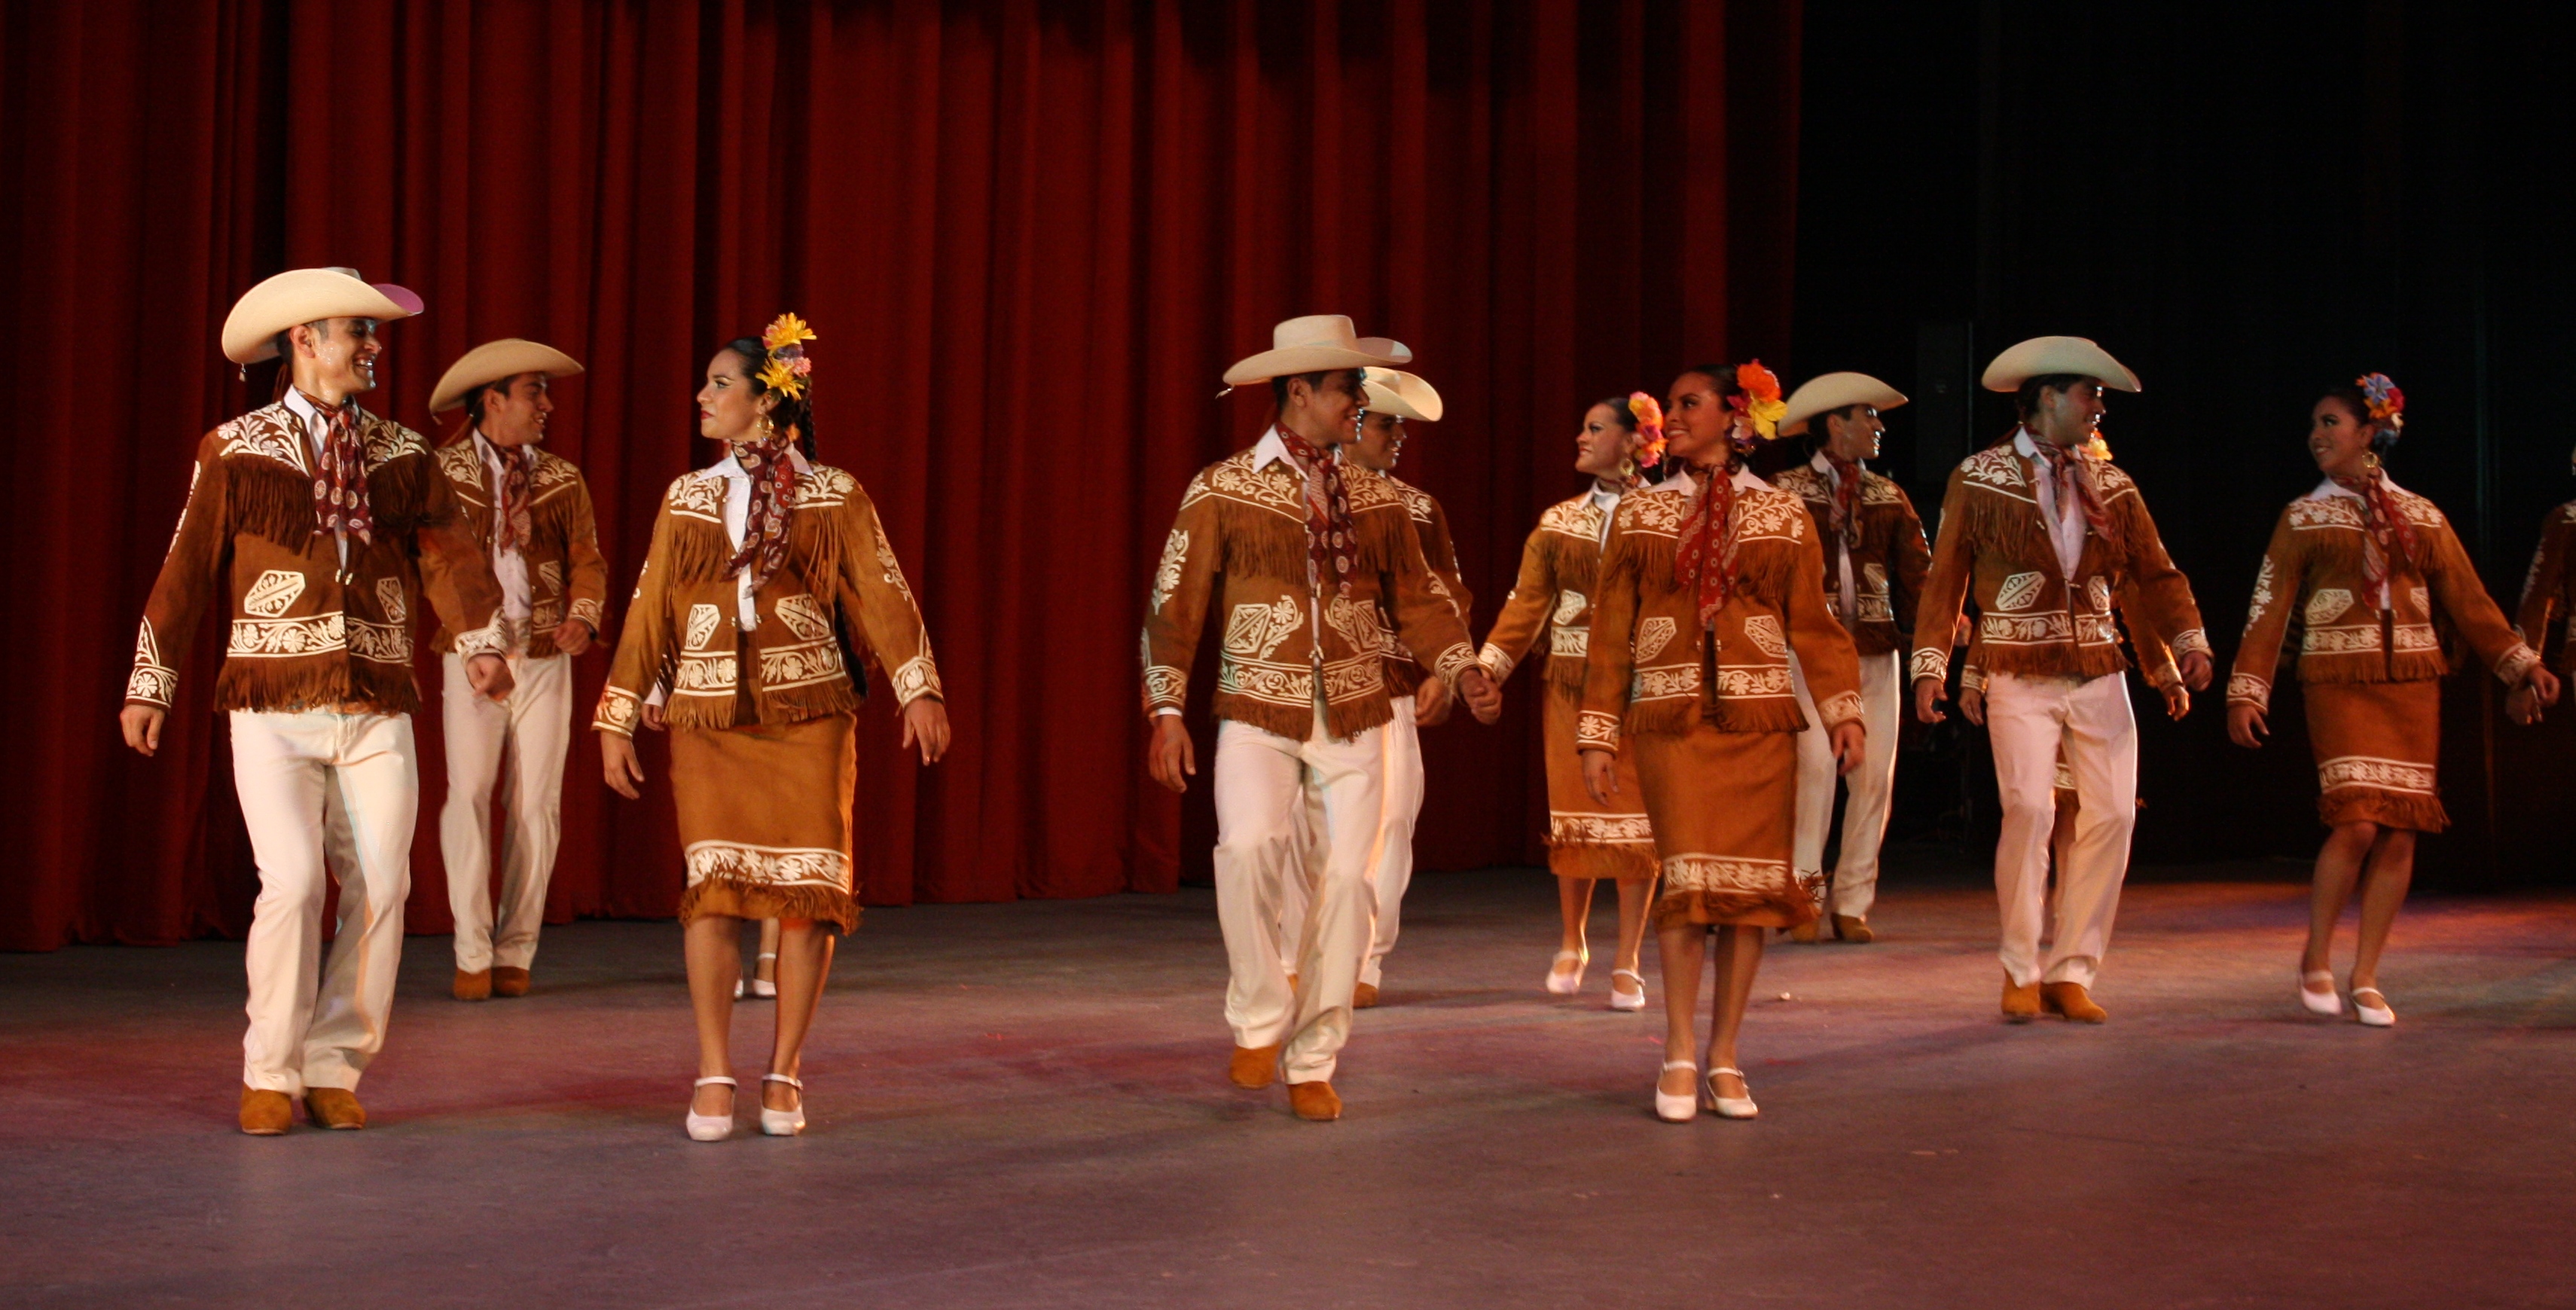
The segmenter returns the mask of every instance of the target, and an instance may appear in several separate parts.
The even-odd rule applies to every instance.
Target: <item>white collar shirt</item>
[[[1596,480],[1588,493],[1588,501],[1595,508],[1601,511],[1603,516],[1598,536],[1600,544],[1605,544],[1618,505],[1623,498],[1624,491],[1611,490]]]
[[[2071,583],[2080,563],[2087,526],[2080,503],[2058,504],[2056,479],[2048,462],[2042,457],[2033,435],[2025,427],[2017,430],[2013,443],[2014,449],[2028,463],[2037,502],[2061,568],[2061,578]]]
[[[520,646],[526,626],[532,615],[532,594],[526,562],[518,547],[502,544],[503,487],[509,458],[521,457],[516,450],[506,452],[485,438],[476,427],[470,437],[486,469],[494,519],[492,535],[491,562],[503,596],[503,613],[513,630],[513,647]]]
[[[1838,567],[1838,587],[1840,607],[1835,616],[1848,627],[1853,623],[1857,610],[1857,585],[1850,551],[1840,537],[1831,532],[1829,516],[1817,525],[1830,545]],[[1829,497],[1839,496],[1841,477],[1835,463],[1820,449],[1811,459],[1810,465],[1826,479]]]
[[[308,476],[318,471],[320,456],[328,435],[327,420],[318,408],[296,387],[290,384],[286,389],[283,405],[292,413],[298,416],[306,437],[305,453]],[[348,537],[344,531],[335,531],[338,559],[343,572],[347,568],[349,553]]]
[[[730,543],[738,552],[745,539],[752,484],[750,475],[731,453],[702,473],[701,477],[722,478],[727,482],[724,515],[725,526]],[[758,627],[755,587],[750,566],[738,571],[738,617],[742,630],[749,631]],[[800,450],[790,447],[789,456],[797,475],[810,474],[812,467]]]

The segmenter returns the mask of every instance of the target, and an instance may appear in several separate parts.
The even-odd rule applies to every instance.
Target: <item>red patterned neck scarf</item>
[[[2421,569],[2418,541],[2411,523],[2397,503],[2384,472],[2376,469],[2359,477],[2333,476],[2333,483],[2357,494],[2361,502],[2364,531],[2363,563],[2365,583],[2374,607],[2383,613],[2390,609],[2390,577],[2394,560],[2404,560]]]
[[[352,398],[333,408],[299,390],[306,403],[324,419],[325,429],[316,461],[313,489],[316,532],[341,534],[371,545],[373,525],[363,445],[355,431],[358,408]]]
[[[2076,451],[2041,438],[2034,432],[2033,443],[2054,480],[2058,512],[2062,515],[2070,497],[2081,509],[2088,527],[2096,535],[2108,541],[2112,536],[2106,508],[2101,501],[2090,460]]]
[[[1860,531],[1856,512],[1863,471],[1859,462],[1845,459],[1823,449],[1822,454],[1835,473],[1835,483],[1828,509],[1830,534],[1842,541],[1847,549],[1856,548],[1860,541]]]
[[[1728,465],[1704,466],[1693,464],[1686,471],[1700,485],[1700,494],[1685,514],[1675,561],[1675,583],[1695,595],[1703,628],[1713,627],[1733,588],[1737,561],[1737,491]]]
[[[1355,537],[1346,490],[1337,453],[1314,445],[1281,425],[1276,430],[1285,448],[1304,474],[1309,552],[1309,584],[1320,588],[1329,577],[1342,595],[1347,595],[1354,566]]]
[[[740,442],[732,447],[733,458],[749,476],[751,491],[741,546],[726,568],[730,574],[748,569],[756,592],[786,565],[790,532],[790,515],[796,501],[796,473],[793,460],[794,429],[786,429],[764,440]]]
[[[524,550],[532,539],[530,489],[535,457],[533,448],[525,446],[505,448],[490,442],[477,430],[476,437],[478,443],[498,456],[502,467],[496,494],[494,524],[495,545],[504,550]]]

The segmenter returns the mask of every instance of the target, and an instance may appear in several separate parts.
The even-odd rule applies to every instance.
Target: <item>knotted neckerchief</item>
[[[1304,471],[1308,534],[1310,585],[1320,588],[1329,577],[1342,595],[1348,595],[1356,538],[1341,469],[1337,455],[1312,444],[1283,426],[1277,428],[1283,445]]]
[[[790,427],[762,440],[740,442],[733,445],[733,457],[750,478],[751,490],[741,546],[726,568],[730,574],[748,569],[755,592],[785,567],[788,553],[790,515],[796,500],[796,473],[791,455],[796,431]]]
[[[325,429],[316,463],[313,488],[316,532],[340,534],[372,545],[372,519],[363,446],[355,431],[357,407],[352,399],[339,406],[327,406],[305,392],[304,398],[325,421]]]
[[[2384,472],[2376,469],[2359,477],[2333,476],[2334,484],[2356,493],[2361,502],[2364,531],[2363,565],[2365,584],[2374,607],[2385,614],[2390,608],[2390,579],[2394,560],[2402,559],[2421,568],[2417,539],[2411,523],[2396,502]]]
[[[2038,438],[2034,435],[2034,444],[2054,479],[2058,511],[2061,515],[2068,499],[2071,495],[2081,508],[2090,531],[2107,541],[2112,537],[2106,509],[2101,500],[2089,458],[2069,448]]]
[[[1828,508],[1829,531],[1843,542],[1847,550],[1858,547],[1860,541],[1860,530],[1856,510],[1862,479],[1862,469],[1857,461],[1847,460],[1825,449],[1822,453],[1836,474],[1836,482]]]
[[[503,550],[524,550],[532,540],[530,490],[535,451],[527,446],[505,448],[492,444],[477,431],[477,440],[497,454],[502,467],[496,497],[494,524],[495,545]]]
[[[1737,559],[1737,493],[1727,465],[1709,466],[1687,465],[1688,473],[1700,483],[1700,494],[1685,514],[1675,561],[1675,582],[1696,597],[1701,625],[1712,629],[1734,586]]]

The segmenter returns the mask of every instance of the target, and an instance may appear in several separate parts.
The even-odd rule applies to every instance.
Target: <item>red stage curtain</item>
[[[0,889],[0,946],[162,941],[244,929],[255,876],[231,791],[224,727],[207,709],[220,624],[201,634],[159,759],[123,751],[113,729],[137,618],[182,501],[195,437],[269,393],[265,369],[240,382],[216,351],[215,328],[239,291],[280,267],[343,263],[423,292],[428,313],[387,330],[389,382],[368,403],[429,432],[428,387],[472,343],[517,334],[561,345],[590,368],[558,389],[554,447],[588,472],[622,600],[663,486],[714,453],[695,437],[691,394],[712,347],[792,307],[816,324],[820,448],[868,485],[924,600],[958,731],[953,755],[927,773],[899,759],[883,703],[864,711],[858,807],[863,898],[877,905],[1170,889],[1211,840],[1204,790],[1175,801],[1143,777],[1135,637],[1149,573],[1186,477],[1258,433],[1264,397],[1213,398],[1220,371],[1291,314],[1336,311],[1410,343],[1451,408],[1413,440],[1403,472],[1447,503],[1483,629],[1539,507],[1575,491],[1570,436],[1588,399],[1663,383],[1687,360],[1785,350],[1798,35],[1795,3],[1033,3],[86,3],[0,15],[1,307],[19,328],[22,498],[5,531],[21,634],[0,655],[11,688],[0,811],[16,849]],[[1499,730],[1459,722],[1431,733],[1426,868],[1536,860],[1543,814],[1530,683]],[[667,915],[681,885],[666,791],[631,805],[603,790],[586,730],[575,741],[552,914]],[[447,929],[434,819],[444,787],[434,712],[422,716],[423,792],[411,925]],[[582,719],[604,667],[581,661]]]

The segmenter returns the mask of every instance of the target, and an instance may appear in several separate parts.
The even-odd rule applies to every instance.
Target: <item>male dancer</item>
[[[221,335],[226,356],[241,365],[285,355],[282,400],[225,423],[201,440],[190,497],[146,609],[120,726],[129,747],[153,755],[202,611],[230,579],[229,638],[214,697],[230,717],[235,781],[262,882],[246,947],[249,1001],[239,1125],[246,1134],[283,1134],[299,1091],[315,1126],[357,1130],[367,1121],[353,1089],[383,1041],[398,964],[418,787],[410,713],[417,703],[411,634],[414,608],[425,597],[455,639],[473,689],[497,701],[512,691],[498,585],[420,435],[358,407],[356,396],[374,387],[382,323],[420,312],[420,299],[400,286],[366,284],[347,268],[282,272],[253,288],[234,306]],[[319,959],[327,830],[340,894],[337,934],[326,965]]]
[[[607,571],[597,546],[592,503],[578,467],[540,449],[552,409],[550,381],[582,372],[581,365],[548,345],[512,338],[479,345],[453,364],[432,394],[433,414],[463,406],[470,422],[464,436],[438,450],[438,463],[497,577],[516,690],[505,704],[475,694],[453,631],[442,625],[433,642],[445,668],[442,707],[449,791],[440,819],[440,839],[455,927],[454,997],[468,1001],[527,995],[560,829],[560,786],[571,731],[572,659],[590,648],[603,629]],[[490,888],[493,793],[506,760],[512,792],[504,806],[501,905],[497,930]]]
[[[1902,649],[1931,562],[1923,531],[1911,501],[1897,484],[1866,469],[1886,430],[1880,412],[1908,403],[1904,394],[1865,373],[1837,372],[1813,378],[1790,395],[1780,426],[1782,435],[1814,434],[1817,448],[1809,463],[1783,470],[1772,483],[1804,499],[1825,546],[1828,609],[1849,632],[1859,653],[1866,747],[1862,762],[1848,773],[1842,845],[1831,883],[1830,921],[1835,938],[1856,944],[1874,940],[1866,917],[1874,901],[1903,707]],[[1809,727],[1800,735],[1794,866],[1801,878],[1819,878],[1831,819],[1838,765],[1801,673],[1794,684]],[[1820,937],[1817,922],[1792,929],[1792,940],[1811,943]]]
[[[1197,770],[1182,712],[1191,665],[1212,600],[1225,615],[1215,712],[1220,720],[1214,784],[1220,835],[1214,857],[1220,920],[1231,966],[1226,1013],[1236,1041],[1228,1076],[1245,1088],[1267,1087],[1284,1067],[1294,1112],[1310,1121],[1338,1118],[1342,1104],[1329,1083],[1351,1022],[1351,1001],[1371,932],[1370,864],[1384,806],[1385,727],[1395,712],[1385,687],[1381,596],[1396,617],[1399,636],[1489,724],[1499,715],[1499,693],[1478,664],[1458,613],[1439,593],[1403,499],[1380,476],[1341,460],[1361,404],[1362,368],[1407,363],[1411,352],[1391,340],[1357,338],[1347,317],[1328,315],[1285,320],[1274,329],[1274,348],[1239,361],[1224,377],[1229,387],[1269,381],[1279,418],[1254,447],[1208,467],[1190,482],[1154,578],[1143,636],[1145,712],[1154,720],[1148,772],[1176,793]],[[1283,884],[1308,876],[1305,812],[1309,791],[1320,795],[1322,856],[1307,921],[1293,934],[1300,985],[1292,990],[1278,920]]]
[[[1353,996],[1353,1009],[1376,1006],[1384,961],[1399,934],[1401,902],[1409,884],[1414,833],[1425,791],[1418,728],[1444,722],[1451,708],[1451,692],[1442,677],[1423,668],[1392,633],[1396,618],[1382,595],[1381,619],[1390,632],[1384,669],[1393,715],[1385,730],[1385,805],[1376,857],[1370,871],[1375,923]],[[1360,427],[1356,440],[1343,447],[1344,460],[1379,475],[1400,496],[1415,525],[1436,594],[1442,594],[1464,624],[1472,602],[1459,574],[1445,513],[1435,498],[1392,475],[1406,435],[1405,421],[1436,422],[1444,411],[1440,396],[1428,382],[1412,374],[1385,368],[1365,369]],[[1303,924],[1307,907],[1303,883],[1291,880],[1282,899],[1282,926]],[[1322,831],[1320,809],[1308,815],[1314,829]],[[1319,865],[1323,852],[1319,843],[1314,856]]]
[[[1973,585],[1980,614],[1976,643],[1988,674],[1985,710],[2004,810],[1995,870],[2002,929],[2003,1015],[2020,1023],[2046,1012],[2098,1024],[2108,1015],[2088,994],[2110,934],[2134,825],[2136,740],[2113,606],[2173,650],[2185,686],[2201,691],[2212,676],[2210,649],[2187,580],[2171,563],[2133,480],[2114,466],[2098,434],[2104,387],[2137,392],[2136,376],[2093,342],[2076,337],[2041,337],[2019,343],[1997,357],[1983,375],[1987,389],[2014,393],[2022,421],[2011,441],[1972,455],[1950,476],[1932,566],[1915,623],[1911,672],[1917,716],[1934,723],[1963,599]],[[2056,813],[2053,784],[2060,742],[2080,801],[2073,838],[2060,874],[2051,951],[2043,963],[2037,945],[2047,896],[2048,844]]]

